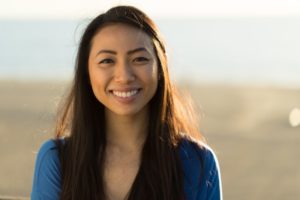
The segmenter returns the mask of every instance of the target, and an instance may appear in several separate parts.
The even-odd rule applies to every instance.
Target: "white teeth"
[[[135,95],[138,91],[139,90],[131,90],[133,91],[123,92],[117,91],[113,91],[113,94],[119,97],[125,98],[128,97]]]

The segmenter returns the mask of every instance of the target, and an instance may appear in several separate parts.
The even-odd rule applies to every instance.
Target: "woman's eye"
[[[100,61],[99,64],[109,64],[115,62],[111,59],[104,59]]]
[[[132,61],[139,63],[144,63],[149,61],[149,59],[145,57],[138,57],[136,58]]]

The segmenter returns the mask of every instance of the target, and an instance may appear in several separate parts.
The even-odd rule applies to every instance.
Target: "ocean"
[[[156,21],[166,41],[169,59],[169,67],[172,79],[185,81],[256,85],[272,85],[300,88],[300,17],[246,18],[231,18],[170,19],[157,19]],[[68,80],[72,78],[77,48],[82,31],[90,19],[81,20],[36,20],[26,21],[4,20],[0,21],[0,79],[31,80]]]

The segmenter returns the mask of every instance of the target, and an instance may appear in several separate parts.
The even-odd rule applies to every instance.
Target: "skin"
[[[88,64],[88,69],[90,78],[90,82],[94,93],[99,102],[105,106],[105,110],[107,133],[107,143],[104,172],[104,178],[106,190],[109,199],[117,200],[124,199],[129,191],[138,171],[140,163],[141,150],[146,137],[148,121],[148,103],[154,95],[157,89],[158,75],[158,69],[157,62],[151,38],[144,32],[128,25],[118,23],[103,27],[93,38]]]

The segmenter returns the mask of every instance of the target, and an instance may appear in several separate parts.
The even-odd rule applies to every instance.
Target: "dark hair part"
[[[103,180],[104,169],[103,165],[104,161],[104,153],[106,146],[104,107],[96,98],[93,93],[90,83],[88,71],[88,60],[91,47],[91,42],[95,34],[105,25],[115,23],[122,23],[130,25],[139,29],[147,33],[152,40],[158,63],[159,78],[157,91],[154,96],[150,101],[150,111],[148,133],[142,152],[141,162],[138,173],[132,186],[127,196],[128,200],[135,200],[139,199],[150,200],[172,200],[184,198],[183,185],[183,177],[177,146],[182,138],[192,134],[199,136],[197,124],[198,120],[192,116],[192,109],[188,109],[186,102],[183,104],[170,81],[167,65],[167,59],[165,46],[156,26],[152,20],[143,12],[131,6],[117,6],[98,16],[89,23],[81,39],[77,56],[75,75],[69,95],[66,99],[60,112],[60,116],[56,128],[56,137],[60,152],[62,176],[62,186],[61,199],[66,200],[84,199],[95,200],[102,200],[106,199]],[[60,141],[61,136],[66,138]]]

